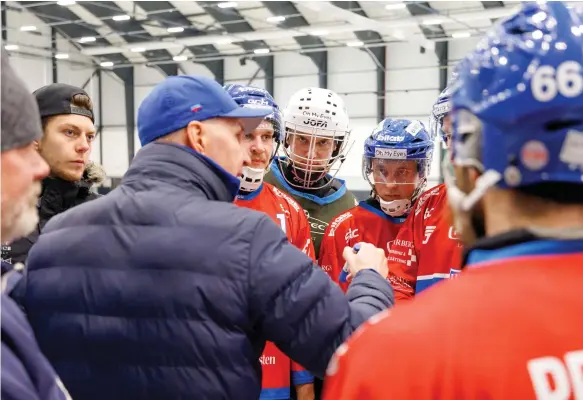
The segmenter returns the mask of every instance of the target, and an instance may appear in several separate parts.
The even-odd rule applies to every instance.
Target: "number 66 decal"
[[[541,102],[547,102],[553,100],[558,94],[570,98],[578,96],[583,92],[583,78],[581,75],[581,65],[575,61],[565,61],[556,68],[548,65],[540,66],[534,73],[531,80],[531,90],[534,98]]]

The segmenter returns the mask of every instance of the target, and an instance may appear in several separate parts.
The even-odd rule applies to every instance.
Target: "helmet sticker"
[[[549,160],[549,152],[544,143],[536,140],[530,140],[524,144],[520,152],[520,158],[523,165],[527,168],[531,170],[539,170],[543,168],[548,164]]]

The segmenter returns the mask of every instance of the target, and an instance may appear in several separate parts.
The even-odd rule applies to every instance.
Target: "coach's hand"
[[[385,279],[388,275],[388,265],[384,250],[377,248],[371,244],[367,243],[361,243],[359,251],[356,254],[351,247],[344,247],[343,256],[349,268],[350,272],[349,277],[353,277],[360,271],[364,269],[372,269],[376,271]]]

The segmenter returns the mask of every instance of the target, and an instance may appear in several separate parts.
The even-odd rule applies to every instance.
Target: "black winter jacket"
[[[89,163],[84,172],[82,180],[78,182],[70,182],[57,178],[48,177],[43,180],[41,196],[38,202],[39,222],[35,230],[27,236],[3,247],[2,260],[10,264],[25,263],[30,249],[36,242],[41,232],[45,225],[52,217],[78,205],[100,197],[100,195],[91,191],[91,187],[102,182],[105,175],[102,167],[94,163]]]
[[[272,341],[283,351],[318,376],[323,376],[328,362],[338,346],[368,318],[393,304],[393,293],[389,282],[373,270],[360,271],[354,278],[346,296],[311,259],[290,243],[281,229],[267,215],[231,204],[239,188],[239,181],[207,158],[187,148],[168,144],[152,143],[140,149],[120,185],[106,196],[74,208],[55,217],[48,223],[29,256],[25,308],[41,348],[74,398],[89,400],[166,399],[258,399],[261,387],[261,368],[259,359],[266,341]]]

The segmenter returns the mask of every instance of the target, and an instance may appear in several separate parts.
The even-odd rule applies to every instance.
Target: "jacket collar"
[[[238,192],[240,183],[239,179],[231,174],[207,157],[187,147],[168,143],[151,143],[142,148],[135,157],[131,164],[122,181],[122,185],[132,185],[130,186],[152,189],[143,182],[149,179],[188,189],[198,188],[210,200],[233,202]]]
[[[75,182],[66,181],[60,178],[52,177],[47,177],[42,182],[42,191],[39,200],[39,205],[42,209],[43,213],[47,213],[51,215],[59,213],[72,207],[77,203],[78,199],[83,199],[89,196],[91,184],[83,180]]]

